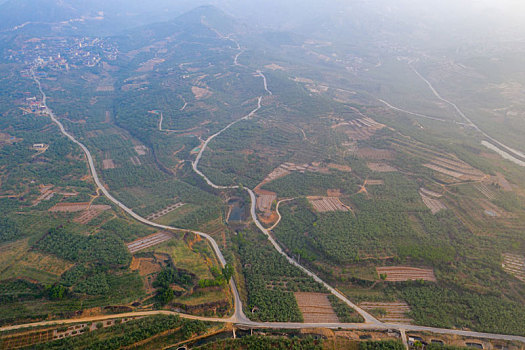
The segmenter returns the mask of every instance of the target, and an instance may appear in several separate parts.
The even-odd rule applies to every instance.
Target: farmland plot
[[[431,210],[432,214],[435,214],[442,210],[448,209],[446,207],[439,199],[433,198],[427,195],[422,191],[420,189],[419,193],[425,205]]]
[[[160,232],[136,240],[127,244],[128,249],[132,254],[136,252],[156,245],[166,241],[174,237],[166,232]]]
[[[179,202],[174,204],[173,204],[155,213],[153,213],[147,216],[146,219],[150,220],[154,220],[159,218],[181,207],[185,205],[185,203]]]
[[[377,122],[371,118],[366,117],[358,119],[339,123],[332,126],[333,129],[337,128],[341,128],[351,139],[358,140],[366,140],[368,139],[379,130],[386,126]]]
[[[510,274],[522,281],[525,282],[525,257],[521,255],[507,253],[503,253],[503,261],[502,266],[505,271]]]
[[[256,204],[258,210],[264,213],[269,214],[271,210],[272,203],[276,200],[277,196],[274,192],[267,191],[261,190],[259,190],[255,193],[257,193],[257,197]]]
[[[111,159],[104,159],[103,162],[103,170],[112,169],[116,168],[116,165],[115,165],[113,160]]]
[[[103,211],[111,209],[111,206],[107,205],[92,205],[88,202],[81,203],[59,203],[49,209],[50,212],[78,212],[83,211],[88,209],[93,210]]]
[[[350,211],[349,207],[343,204],[338,197],[308,197],[309,202],[314,208],[318,212],[342,211]]]
[[[305,323],[338,323],[339,319],[334,311],[330,302],[326,294],[319,293],[299,292],[294,293],[294,294]]]
[[[393,282],[405,281],[414,280],[422,280],[436,282],[436,278],[432,269],[417,268],[405,266],[390,266],[386,267],[376,267],[377,275],[386,275],[386,281]]]
[[[409,305],[403,302],[363,302],[358,305],[366,311],[371,312],[377,315],[378,319],[383,322],[387,322],[407,324],[411,324],[412,320],[406,314],[411,311]]]

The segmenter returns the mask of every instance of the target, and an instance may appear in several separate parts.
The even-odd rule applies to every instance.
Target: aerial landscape
[[[516,0],[266,0],[154,0],[147,2],[135,0],[0,0],[0,349],[309,349],[394,350],[525,349],[525,5]]]

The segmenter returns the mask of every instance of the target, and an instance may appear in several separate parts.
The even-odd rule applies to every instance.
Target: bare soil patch
[[[256,204],[258,210],[264,213],[265,213],[269,214],[271,211],[272,203],[277,199],[277,195],[275,193],[269,192],[271,193],[257,193],[257,197]],[[265,191],[263,192],[267,192],[269,191]]]
[[[370,170],[377,172],[395,172],[398,170],[397,169],[385,163],[378,163],[370,162],[366,164],[368,166]]]
[[[139,258],[133,257],[130,267],[131,271],[138,271],[140,276],[145,276],[156,273],[160,272],[162,268],[161,264],[158,263],[154,257],[143,257]]]
[[[103,162],[103,170],[112,169],[116,168],[116,165],[115,165],[113,160],[111,159],[104,159]]]
[[[210,90],[206,88],[202,88],[197,86],[192,86],[191,90],[194,95],[195,99],[199,100],[200,99],[207,97],[208,97],[212,94]]]
[[[378,275],[386,274],[386,281],[393,282],[401,281],[418,280],[422,280],[436,282],[436,278],[432,269],[419,268],[404,266],[390,266],[386,267],[375,267]]]
[[[275,71],[276,70],[284,70],[282,71],[286,70],[281,66],[274,63],[266,65],[264,67],[271,70]]]
[[[294,295],[300,310],[303,316],[305,323],[338,323],[339,321],[328,298],[328,294],[316,293],[296,292]]]
[[[380,321],[385,322],[394,323],[411,324],[413,320],[409,318],[406,314],[411,311],[409,305],[404,302],[363,302],[358,305],[366,311],[374,313]]]
[[[338,197],[307,197],[310,203],[317,212],[343,211],[348,211],[351,209],[342,203]]]

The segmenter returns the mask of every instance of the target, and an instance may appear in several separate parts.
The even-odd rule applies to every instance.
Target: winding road
[[[510,147],[489,135],[484,131],[469,118],[465,114],[456,104],[442,97],[439,93],[429,81],[412,66],[411,67],[412,69],[419,78],[424,81],[429,88],[435,96],[439,100],[453,107],[453,108],[468,124],[485,137],[489,140],[503,148],[508,152],[510,152],[511,156],[516,158],[521,161],[525,161],[525,154],[521,152]]]
[[[0,327],[0,331],[5,331],[37,326],[78,323],[89,320],[93,321],[114,318],[145,316],[163,314],[175,314],[185,318],[205,321],[234,323],[238,325],[253,328],[297,329],[302,328],[322,328],[345,329],[398,330],[403,334],[407,331],[426,331],[441,334],[450,334],[476,338],[482,338],[520,341],[525,343],[525,337],[499,334],[494,334],[448,329],[408,325],[382,323],[350,301],[342,294],[309,270],[301,265],[294,259],[286,254],[268,230],[259,221],[256,214],[256,198],[254,193],[250,188],[242,188],[249,193],[251,201],[250,211],[252,219],[261,232],[266,235],[273,247],[292,264],[319,283],[341,300],[354,309],[365,319],[365,323],[354,324],[334,323],[255,322],[248,319],[244,313],[235,281],[231,279],[230,284],[234,299],[234,315],[228,318],[213,318],[194,316],[163,310],[139,312],[62,320],[38,322],[11,326]],[[215,240],[206,233],[158,224],[142,217],[126,206],[110,194],[98,176],[91,153],[88,148],[67,132],[62,124],[47,105],[47,97],[40,83],[33,70],[30,70],[42,96],[42,102],[45,108],[45,112],[59,128],[61,133],[82,149],[87,158],[90,171],[96,185],[105,196],[116,205],[139,222],[157,228],[176,231],[191,232],[204,238],[210,243],[222,266],[226,265],[226,261]],[[206,148],[212,140],[237,123],[252,117],[260,110],[263,96],[258,96],[257,105],[249,114],[229,124],[219,131],[207,138],[192,165],[193,170],[205,180],[207,184],[216,189],[236,189],[240,186],[222,186],[214,184],[204,173],[198,169],[198,165]],[[258,69],[257,74],[262,77],[267,95],[273,94],[268,88],[266,77]],[[234,64],[240,66],[237,61],[239,55],[243,52],[239,44],[231,38],[236,43],[240,52],[235,55]]]

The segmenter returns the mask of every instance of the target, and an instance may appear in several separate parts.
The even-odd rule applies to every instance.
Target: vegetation
[[[426,285],[411,285],[401,289],[401,294],[411,307],[410,316],[418,323],[441,328],[467,328],[482,332],[491,332],[520,335],[525,335],[523,327],[525,320],[525,308],[521,304],[507,300],[495,295],[481,295],[468,292],[442,288],[438,286]]]
[[[179,341],[187,339],[194,335],[204,333],[209,325],[199,321],[182,319],[177,316],[168,316],[158,315],[129,321],[106,328],[98,328],[97,330],[85,332],[78,336],[66,338],[39,345],[34,345],[32,349],[119,349],[150,338],[167,330],[176,329],[177,337]]]
[[[247,336],[243,338],[222,340],[195,348],[201,350],[223,349],[242,350],[264,350],[268,349],[289,350],[319,350],[323,349],[323,340],[316,340],[310,337],[304,338],[290,338],[266,336]]]
[[[345,323],[359,323],[365,321],[358,313],[343,302],[338,298],[331,293],[328,298],[340,322]]]
[[[404,349],[404,345],[401,342],[389,340],[387,341],[372,341],[360,342],[359,345],[359,350],[400,350]]]
[[[264,321],[301,321],[302,317],[292,291],[323,291],[322,286],[290,264],[267,243],[266,239],[250,231],[237,234],[236,240],[246,282],[248,297],[245,311],[250,317]]]

